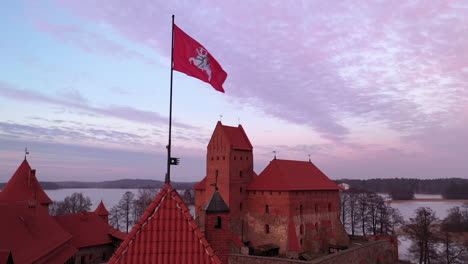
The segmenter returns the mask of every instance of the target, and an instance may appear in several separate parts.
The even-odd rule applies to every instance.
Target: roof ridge
[[[160,219],[154,217],[159,211],[164,209],[163,204],[165,201],[174,200],[176,207],[180,211],[182,218],[187,226],[186,227],[189,232],[193,232],[193,236],[191,242],[198,242],[206,255],[209,259],[210,263],[221,264],[221,262],[199,228],[192,216],[191,216],[190,211],[180,196],[170,183],[167,182],[152,202],[138,222],[132,229],[130,233],[117,250],[111,259],[108,263],[118,263],[126,253],[129,250],[133,243],[144,238],[138,236],[151,220],[156,221]],[[196,252],[188,252],[194,254]],[[158,232],[157,230],[152,232]],[[160,253],[164,255],[164,252]]]

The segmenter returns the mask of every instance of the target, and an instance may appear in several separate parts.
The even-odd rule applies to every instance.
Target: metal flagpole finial
[[[222,122],[223,115],[219,115],[219,121]]]
[[[276,151],[272,151],[273,154],[274,152],[274,159],[275,161],[277,157],[276,156],[277,151],[276,153]]]
[[[26,162],[27,159],[27,155],[29,154],[29,150],[28,152],[27,147],[25,147],[25,155],[24,159]]]

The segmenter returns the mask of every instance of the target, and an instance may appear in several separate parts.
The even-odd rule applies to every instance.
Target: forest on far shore
[[[352,189],[363,190],[371,192],[384,193],[390,194],[394,200],[409,200],[414,198],[414,193],[429,194],[439,194],[445,199],[468,199],[468,179],[455,178],[435,179],[419,179],[397,178],[393,178],[389,179],[368,179],[364,180],[346,179],[335,180],[336,184],[344,183],[348,184]]]

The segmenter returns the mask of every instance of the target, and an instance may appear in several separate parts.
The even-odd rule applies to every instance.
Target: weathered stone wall
[[[273,258],[254,256],[241,255],[233,254],[229,256],[229,264],[307,264],[358,264],[365,263],[372,264],[376,263],[385,264],[394,264],[398,263],[394,245],[388,240],[382,240],[380,241],[371,242],[361,246],[352,248],[336,253],[332,254],[310,261],[291,260],[279,258]]]
[[[80,263],[91,264],[95,264],[102,263],[108,261],[114,252],[115,248],[114,248],[111,243],[106,245],[101,245],[89,247],[81,248],[79,250],[75,255],[74,258],[74,262],[72,261],[69,263],[82,264]]]

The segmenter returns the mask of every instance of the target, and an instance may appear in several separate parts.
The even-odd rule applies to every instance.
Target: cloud
[[[147,111],[138,109],[128,106],[117,106],[117,105],[105,107],[95,107],[84,104],[87,100],[76,90],[61,95],[60,98],[50,97],[38,92],[13,88],[11,85],[0,81],[0,96],[16,100],[37,102],[56,105],[67,109],[71,108],[81,110],[94,115],[112,117],[130,121],[142,123],[161,124],[166,125],[168,119],[155,112]],[[193,129],[194,127],[190,125],[178,122],[174,122],[174,125],[186,129]]]
[[[93,146],[87,146],[48,142],[40,142],[20,139],[4,138],[0,137],[0,144],[2,148],[2,153],[8,153],[8,155],[3,155],[0,164],[0,182],[6,182],[11,176],[20,164],[24,156],[23,147],[27,146],[30,153],[28,160],[32,167],[38,170],[38,178],[42,181],[67,181],[74,180],[82,181],[111,180],[128,178],[164,180],[166,155],[152,151],[134,151]],[[179,166],[172,168],[172,180],[177,181],[196,181],[202,178],[204,173],[203,159],[199,157],[185,157]]]
[[[77,47],[86,52],[99,54],[100,55],[105,55],[122,59],[134,58],[142,61],[150,65],[157,64],[154,60],[138,52],[129,49],[119,44],[93,32],[84,29],[76,25],[70,24],[57,24],[42,20],[34,20],[33,22],[40,31],[50,34],[59,40]]]
[[[433,121],[444,122],[433,113],[449,112],[452,107],[460,104],[460,95],[467,95],[468,74],[455,71],[467,66],[468,40],[460,37],[466,30],[466,4],[462,2],[434,2],[422,4],[416,1],[396,6],[390,1],[331,1],[311,4],[307,2],[294,5],[284,2],[251,2],[247,4],[207,1],[195,5],[187,0],[168,4],[151,1],[128,2],[67,0],[56,3],[90,21],[109,24],[129,40],[145,44],[163,54],[167,54],[170,32],[169,14],[175,13],[179,26],[206,46],[221,63],[229,74],[226,86],[227,94],[262,109],[268,114],[292,122],[311,126],[325,138],[342,143],[350,133],[350,128],[343,124],[348,117],[359,116],[384,122],[393,130],[410,132],[421,127],[429,128]],[[211,19],[199,19],[208,15]]]

